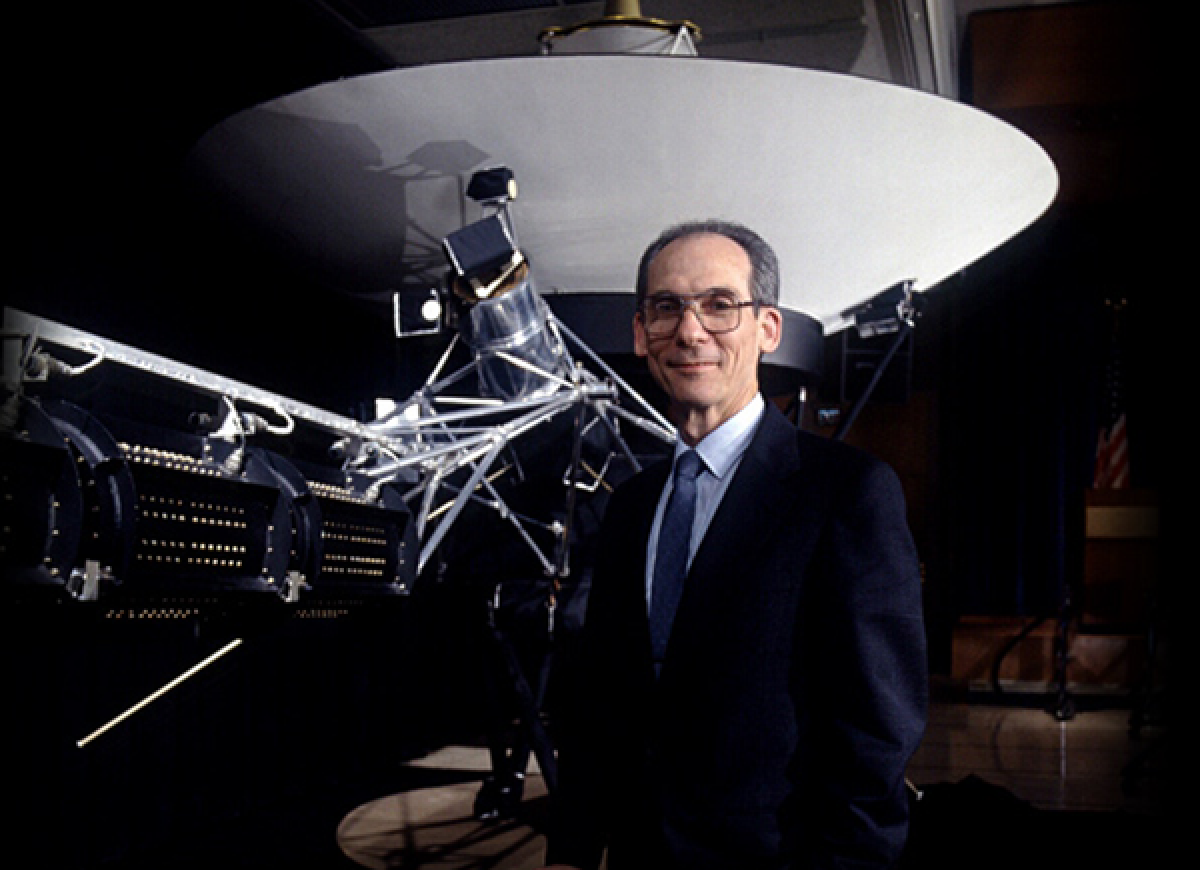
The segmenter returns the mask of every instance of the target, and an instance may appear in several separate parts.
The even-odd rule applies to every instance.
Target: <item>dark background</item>
[[[7,135],[15,259],[4,303],[355,417],[376,395],[406,395],[427,372],[428,347],[396,346],[388,315],[314,285],[285,264],[269,260],[203,206],[180,173],[182,158],[201,133],[236,110],[325,80],[383,69],[388,61],[313,3],[222,3],[122,7],[69,3],[18,13],[19,66]],[[1167,435],[1182,424],[1173,405],[1181,378],[1168,360],[1178,337],[1161,249],[1164,217],[1150,197],[1159,117],[1151,108],[1137,30],[1119,26],[1105,31],[1101,67],[1122,66],[1121,86],[1068,105],[1007,101],[979,86],[987,71],[979,51],[963,63],[966,97],[1039,137],[1059,164],[1065,187],[1051,213],[1011,243],[930,294],[899,383],[876,398],[850,437],[894,462],[905,482],[926,573],[932,668],[948,673],[951,633],[960,615],[1052,616],[1082,576],[1082,510],[1091,470],[1110,326],[1106,300],[1125,297],[1126,380],[1135,484],[1140,490],[1167,491],[1178,464]],[[190,840],[215,854],[239,826],[257,833],[234,850],[248,867],[268,849],[271,867],[314,851],[339,866],[327,829],[309,838],[306,822],[387,792],[399,763],[431,746],[477,734],[481,714],[478,666],[480,600],[475,590],[458,584],[412,600],[329,619],[210,617],[117,624],[92,611],[5,611],[5,638],[19,812],[8,817],[15,839],[44,845],[59,867],[91,866],[148,853],[165,840]],[[73,741],[237,636],[248,642],[196,679],[84,752]],[[832,370],[818,392],[819,405],[846,407],[846,386]],[[842,338],[832,338],[829,357],[843,353]]]

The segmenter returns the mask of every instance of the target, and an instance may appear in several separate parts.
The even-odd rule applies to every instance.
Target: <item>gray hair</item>
[[[683,222],[667,229],[645,250],[638,267],[635,290],[639,306],[646,295],[649,266],[656,256],[669,244],[681,238],[701,234],[714,234],[724,236],[737,244],[746,252],[751,264],[750,288],[753,302],[777,308],[780,289],[780,271],[777,257],[771,246],[758,234],[746,227],[734,222],[718,219]]]

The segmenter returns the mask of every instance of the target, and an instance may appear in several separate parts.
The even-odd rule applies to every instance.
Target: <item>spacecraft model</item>
[[[241,111],[207,131],[188,156],[187,174],[220,211],[253,230],[264,248],[305,265],[319,281],[346,295],[392,305],[396,336],[448,334],[446,350],[421,387],[363,422],[23,311],[4,311],[0,463],[3,476],[0,570],[6,595],[68,601],[153,600],[180,595],[277,602],[406,596],[434,568],[470,510],[496,517],[549,582],[551,620],[555,589],[571,575],[577,504],[637,468],[643,454],[668,449],[673,429],[605,360],[628,349],[633,270],[643,249],[665,226],[714,216],[750,225],[775,247],[781,263],[784,340],[764,366],[818,375],[823,338],[854,325],[866,336],[908,325],[916,295],[931,291],[1035,222],[1056,196],[1058,175],[1045,153],[1024,134],[983,112],[908,88],[813,70],[696,57],[691,25],[634,27],[620,25],[544,35],[544,56],[432,64],[333,81]],[[514,504],[531,454],[553,443],[555,496],[539,513]],[[124,383],[107,407],[88,409],[75,399],[99,374],[116,370]],[[516,178],[522,182],[520,234],[512,213]]]
[[[373,421],[363,423],[19,311],[5,311],[6,390],[3,444],[7,485],[3,548],[5,581],[12,587],[50,587],[69,597],[88,600],[121,589],[147,593],[186,590],[273,592],[288,602],[306,594],[373,595],[408,593],[468,504],[481,504],[501,518],[535,558],[546,577],[565,578],[570,574],[570,525],[576,493],[594,491],[618,465],[635,471],[640,462],[622,433],[632,427],[663,445],[675,440],[670,425],[552,313],[535,288],[533,273],[517,242],[508,209],[516,187],[511,171],[501,168],[478,173],[470,191],[491,213],[443,239],[448,278],[422,302],[419,330],[445,329],[452,335],[441,360],[420,389]],[[190,430],[94,415],[54,393],[56,383],[85,380],[101,367],[120,366],[212,403],[186,413]],[[561,503],[549,520],[523,516],[508,505],[494,481],[513,470],[514,444],[563,418],[569,419]],[[285,441],[301,428],[325,433],[328,447],[318,461],[294,459],[261,443]],[[459,342],[469,349],[469,363],[449,372],[445,366]],[[396,303],[396,330],[414,329]],[[585,443],[606,445],[597,456],[585,455]]]

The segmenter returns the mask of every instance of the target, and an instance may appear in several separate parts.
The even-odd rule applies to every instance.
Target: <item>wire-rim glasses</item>
[[[666,337],[674,334],[682,320],[685,309],[691,308],[706,331],[712,334],[726,333],[737,329],[741,321],[742,308],[758,305],[755,301],[738,299],[731,291],[716,290],[694,296],[684,296],[668,293],[655,294],[645,297],[642,302],[643,324],[648,336],[652,338]]]

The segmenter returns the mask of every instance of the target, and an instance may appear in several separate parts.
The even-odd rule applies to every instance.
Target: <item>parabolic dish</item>
[[[534,267],[537,285],[543,293],[631,293],[640,252],[665,226],[683,219],[722,217],[756,228],[777,249],[783,274],[783,306],[819,321],[828,334],[846,326],[845,312],[902,280],[927,291],[1004,243],[1039,218],[1056,196],[1058,174],[1044,151],[1025,134],[981,111],[915,90],[855,77],[783,66],[690,57],[643,55],[553,55],[428,65],[340,80],[266,102],[220,122],[198,142],[190,158],[201,179],[235,213],[263,231],[288,257],[299,258],[331,285],[349,294],[371,297],[440,284],[445,265],[440,239],[483,215],[463,194],[472,172],[499,165],[513,169],[520,191],[513,208],[519,242]]]

